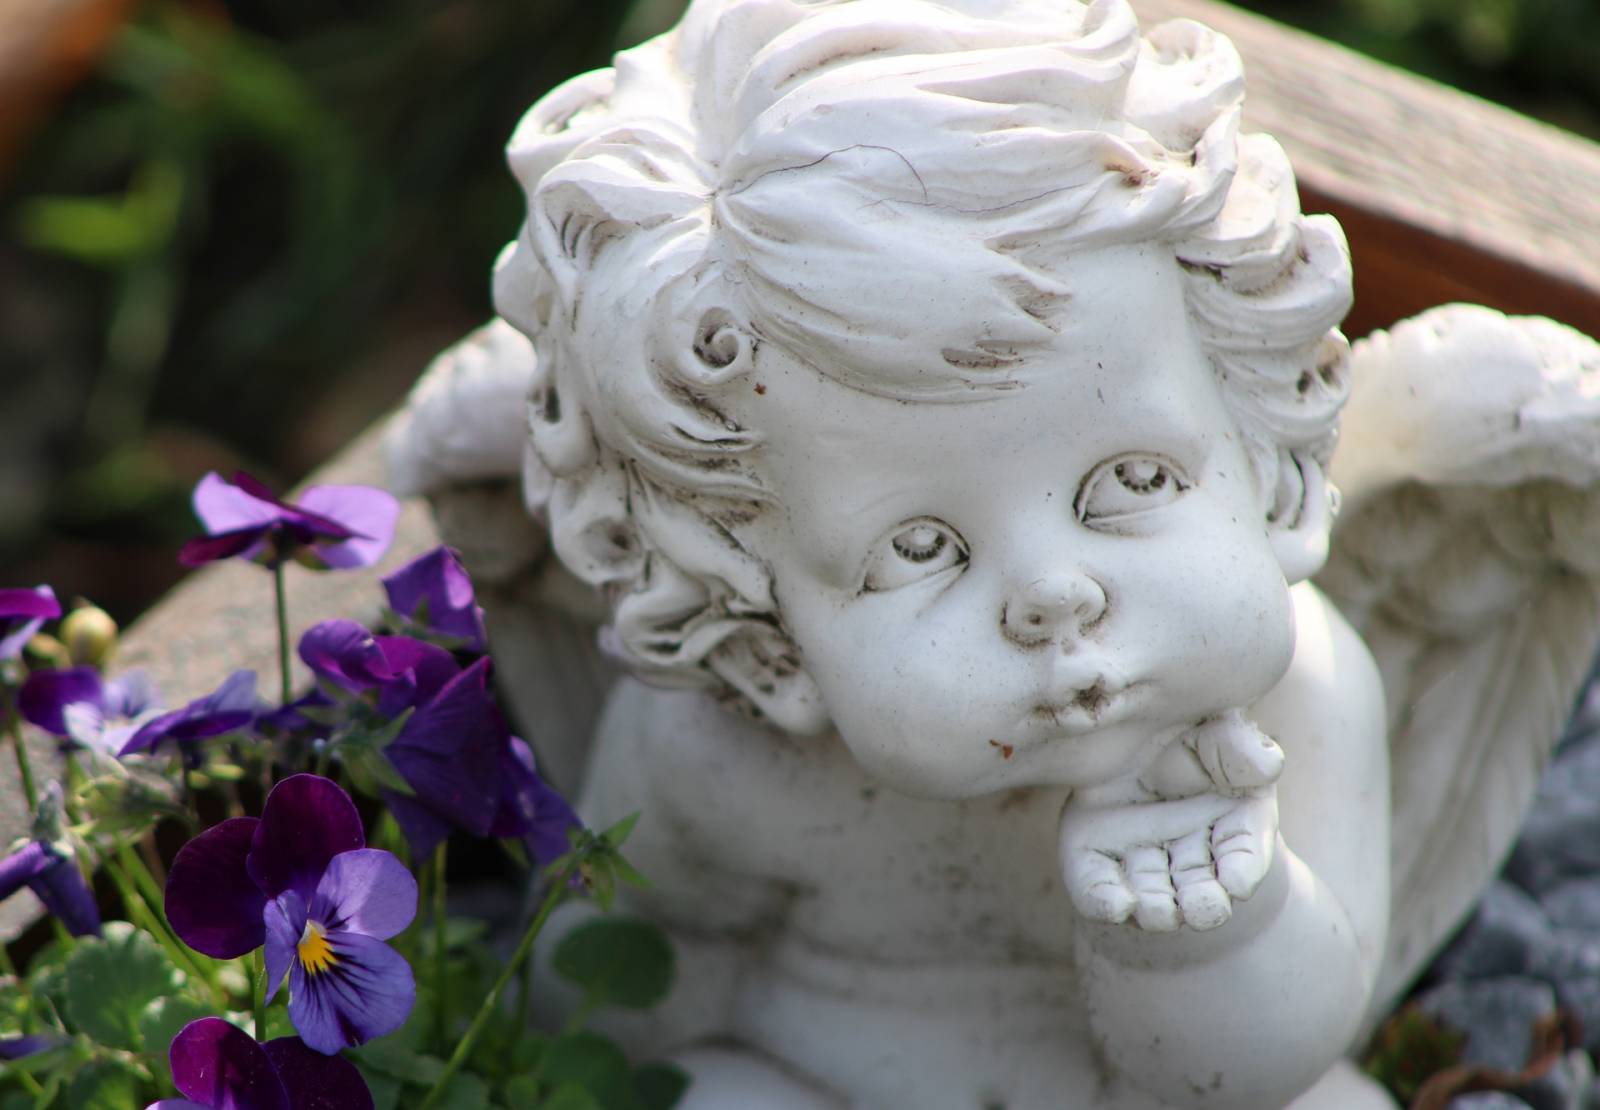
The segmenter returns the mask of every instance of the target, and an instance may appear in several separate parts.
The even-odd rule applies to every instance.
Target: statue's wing
[[[596,634],[604,609],[591,590],[567,573],[550,553],[543,513],[552,480],[527,445],[527,400],[538,375],[537,357],[527,337],[498,318],[441,353],[428,368],[388,428],[385,443],[391,488],[402,496],[428,496],[442,540],[460,551],[484,607],[502,693],[539,755],[541,770],[558,788],[570,792],[577,786],[596,720],[616,671],[597,649]]]
[[[1355,345],[1352,390],[1332,471],[1345,500],[1319,584],[1360,631],[1377,659],[1385,686],[1392,765],[1393,906],[1388,948],[1374,999],[1374,1015],[1386,1013],[1444,939],[1459,925],[1510,849],[1600,637],[1600,346],[1574,330],[1540,318],[1511,318],[1479,306],[1451,305],[1429,311]]]

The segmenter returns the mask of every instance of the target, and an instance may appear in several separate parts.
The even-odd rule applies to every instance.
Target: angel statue
[[[1242,63],[1227,39],[1188,21],[1141,30],[1125,0],[695,0],[677,28],[554,90],[532,107],[508,146],[527,218],[494,273],[497,320],[439,357],[390,432],[396,482],[433,497],[444,533],[495,586],[489,615],[506,685],[527,706],[552,774],[581,782],[581,811],[594,824],[643,813],[629,853],[655,884],[628,904],[674,936],[680,975],[664,1006],[615,1030],[636,1050],[674,1057],[692,1074],[688,1109],[1388,1108],[1393,1102],[1346,1057],[1463,917],[1508,850],[1600,630],[1600,346],[1561,325],[1459,305],[1438,309],[1350,347],[1337,329],[1352,300],[1347,244],[1333,218],[1301,214],[1291,167],[1273,138],[1240,132]]]

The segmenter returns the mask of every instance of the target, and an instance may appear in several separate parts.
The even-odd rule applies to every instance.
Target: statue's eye
[[[919,581],[965,564],[968,558],[966,546],[953,529],[938,520],[922,519],[902,525],[877,545],[869,558],[864,583],[865,591],[887,591]]]
[[[1074,506],[1077,518],[1087,524],[1112,521],[1163,507],[1173,502],[1191,487],[1191,483],[1182,476],[1176,464],[1158,456],[1147,454],[1130,454],[1104,461],[1092,471],[1079,490]]]

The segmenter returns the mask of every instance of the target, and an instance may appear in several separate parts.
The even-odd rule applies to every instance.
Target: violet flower
[[[148,724],[158,712],[155,688],[143,671],[134,670],[106,681],[95,667],[85,665],[62,669],[33,671],[18,692],[17,707],[22,717],[38,727],[76,745],[115,755],[143,724]]]
[[[476,604],[472,583],[457,553],[448,547],[441,546],[403,566],[381,580],[391,608],[419,630],[448,638],[448,646],[479,654],[487,650],[482,609]]]
[[[11,1061],[51,1050],[67,1043],[65,1038],[55,1034],[26,1034],[12,1037],[0,1037],[0,1061]]]
[[[101,935],[101,920],[93,895],[71,854],[52,842],[34,839],[0,862],[0,902],[27,885],[52,915],[59,919],[73,936]]]
[[[178,709],[149,718],[133,730],[116,754],[119,758],[134,754],[153,752],[160,743],[169,739],[177,743],[187,759],[193,762],[196,757],[193,744],[197,741],[247,728],[257,717],[256,676],[253,670],[233,672],[215,691]]]
[[[59,616],[62,610],[50,586],[39,586],[32,588],[0,588],[0,660],[13,658],[20,654],[27,642],[39,629],[45,620]]]
[[[165,907],[174,932],[192,948],[219,959],[232,959],[264,945],[269,1001],[288,974],[290,1018],[306,1045],[325,1055],[391,1032],[405,1022],[415,1001],[415,983],[408,963],[383,941],[401,932],[415,916],[417,884],[407,869],[389,852],[366,848],[360,817],[346,792],[327,778],[302,773],[279,782],[267,797],[261,818],[233,817],[200,834],[179,850],[167,877]]]
[[[297,503],[287,503],[251,475],[239,470],[230,482],[212,471],[194,489],[193,506],[208,535],[187,541],[178,558],[187,567],[240,556],[276,568],[291,558],[315,569],[365,567],[376,563],[390,545],[399,510],[397,499],[381,489],[356,484],[307,487]]]
[[[512,736],[502,763],[504,790],[490,832],[492,836],[517,838],[522,841],[536,869],[542,869],[571,849],[569,830],[581,827],[581,823],[567,801],[537,773],[533,752],[523,739]]]
[[[412,796],[389,790],[382,795],[406,838],[414,859],[425,859],[457,828],[478,837],[501,836],[522,838],[534,860],[545,862],[568,851],[566,831],[579,823],[566,802],[536,774],[531,751],[523,741],[512,736],[489,688],[490,662],[480,658],[463,670],[447,651],[408,637],[375,636],[353,621],[326,621],[308,630],[300,644],[300,656],[333,690],[370,701],[379,718],[393,719],[409,708],[413,713],[383,753],[414,792]]]
[[[185,1097],[154,1102],[145,1110],[373,1110],[374,1100],[357,1067],[342,1057],[315,1053],[294,1037],[279,1038],[260,1044],[242,1030],[219,1017],[205,1017],[187,1024],[169,1046],[169,1062],[174,1084]]]

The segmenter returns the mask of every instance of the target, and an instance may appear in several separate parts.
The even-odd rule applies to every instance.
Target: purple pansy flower
[[[106,680],[94,666],[80,666],[61,669],[33,671],[18,692],[17,707],[22,717],[40,728],[75,744],[115,755],[132,735],[158,713],[155,689],[145,673],[137,670]]]
[[[192,948],[219,959],[233,959],[264,944],[270,1000],[287,973],[290,992],[289,1015],[305,1044],[326,1055],[395,1030],[407,1019],[415,999],[414,975],[406,961],[383,941],[401,932],[415,916],[417,885],[408,870],[389,852],[366,848],[360,817],[348,795],[331,780],[303,773],[279,782],[268,796],[260,818],[233,817],[199,835],[180,850],[168,874],[165,906],[173,930]]]
[[[45,620],[59,616],[62,610],[50,586],[39,586],[32,588],[0,588],[0,659],[8,659],[19,655],[29,639],[37,632]]]
[[[325,621],[308,630],[300,644],[301,659],[335,691],[372,700],[378,716],[391,719],[408,709],[414,712],[383,752],[414,792],[413,797],[387,790],[383,798],[405,834],[414,859],[426,859],[455,828],[479,837],[502,836],[522,838],[532,858],[544,862],[567,851],[566,831],[578,823],[567,803],[537,776],[527,744],[511,735],[489,687],[490,662],[480,658],[464,669],[443,649],[408,637],[376,636],[352,620]]]
[[[344,1058],[313,1052],[296,1037],[277,1038],[262,1044],[220,1017],[204,1017],[188,1024],[176,1035],[169,1049],[169,1062],[174,1084],[186,1098],[164,1099],[150,1105],[146,1110],[371,1110],[375,1102],[357,1067]]]
[[[73,936],[101,935],[101,920],[94,898],[70,852],[49,841],[33,840],[0,862],[0,902],[27,885],[51,914],[58,918]]]
[[[196,741],[247,728],[257,716],[256,678],[255,671],[243,670],[231,674],[215,691],[178,709],[148,718],[135,729],[117,752],[118,757],[151,752],[162,742],[169,739],[176,742],[187,758],[193,758],[192,744]]]
[[[512,736],[503,760],[504,790],[490,833],[497,837],[521,838],[530,858],[539,869],[571,850],[568,831],[582,824],[565,799],[538,775],[532,750],[522,739]]]
[[[66,1038],[56,1034],[46,1033],[42,1034],[27,1034],[9,1037],[0,1037],[0,1061],[15,1060],[54,1049],[68,1043]]]
[[[486,644],[482,609],[476,604],[472,583],[457,553],[450,548],[441,546],[405,565],[382,579],[392,610],[419,627],[449,638],[452,646],[476,653],[483,653]]]
[[[178,558],[184,565],[193,566],[240,556],[274,568],[291,558],[315,569],[365,567],[377,562],[390,545],[400,506],[391,494],[373,487],[354,485],[313,486],[306,489],[297,503],[287,503],[251,475],[239,470],[230,481],[211,471],[196,485],[192,504],[208,535],[187,541]]]

